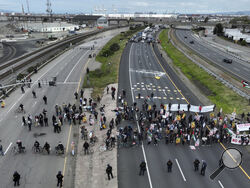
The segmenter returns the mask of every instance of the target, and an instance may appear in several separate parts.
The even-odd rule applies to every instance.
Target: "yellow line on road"
[[[184,96],[181,91],[180,91],[176,85],[165,70],[157,57],[152,47],[152,45],[150,45],[154,54],[155,57],[158,63],[161,67],[163,71],[164,71],[166,75],[177,90],[185,100],[189,105],[189,102]]]
[[[163,67],[157,57],[152,47],[152,44],[151,47],[156,59],[157,59],[157,61],[161,67],[162,69],[165,73],[172,83],[176,88],[177,90],[183,97],[188,104],[190,104],[189,102],[184,96],[172,80]],[[247,176],[248,179],[250,179],[249,175],[247,173],[242,167],[241,164],[239,167],[243,173]],[[228,149],[219,141],[220,144],[223,148],[224,150]],[[207,125],[207,127],[209,130],[210,132],[210,129]],[[233,159],[231,155],[231,157],[234,161],[234,157]]]
[[[65,154],[64,164],[63,171],[62,175],[63,174],[64,176],[66,169],[67,159],[67,155],[69,148],[70,137],[71,137],[72,124],[71,123],[69,132],[68,136],[66,149]],[[79,82],[78,81],[77,93],[78,93],[80,89],[80,85],[82,80],[82,74],[88,64],[91,59],[89,58],[86,63],[81,72]],[[94,52],[95,53],[97,50],[94,51]],[[76,100],[75,101],[76,103]]]

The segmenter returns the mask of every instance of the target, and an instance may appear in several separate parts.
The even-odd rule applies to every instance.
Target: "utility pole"
[[[52,13],[51,4],[50,0],[47,0],[46,6],[47,6],[46,12],[47,12],[50,17],[52,23]]]
[[[24,8],[22,3],[22,12],[23,16],[25,13],[24,12]]]
[[[30,15],[29,4],[28,0],[26,0],[27,8],[28,15],[29,13]]]

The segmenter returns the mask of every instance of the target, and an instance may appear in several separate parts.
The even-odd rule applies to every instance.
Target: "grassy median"
[[[216,104],[218,109],[222,108],[224,113],[232,113],[235,107],[236,109],[236,113],[249,112],[250,108],[248,100],[240,96],[217,80],[212,76],[211,76],[205,71],[199,67],[189,59],[181,52],[172,45],[168,38],[168,29],[164,29],[160,34],[159,37],[162,46],[168,55],[172,60],[174,65],[178,67],[182,71],[184,75],[188,78],[209,98],[212,103]]]
[[[134,34],[143,28],[137,28],[132,30],[128,30],[127,32],[123,32],[116,36],[111,39],[102,49],[98,54],[96,57],[96,61],[100,62],[102,66],[98,69],[89,72],[89,83],[88,85],[87,78],[86,76],[84,82],[83,87],[85,88],[89,88],[89,87],[93,88],[93,91],[92,96],[95,100],[99,94],[100,98],[105,87],[109,84],[116,83],[118,82],[119,66],[122,53],[125,47],[127,42],[132,36]],[[116,44],[115,43],[119,45],[119,50],[118,50],[114,52],[110,53],[110,46],[114,44]]]

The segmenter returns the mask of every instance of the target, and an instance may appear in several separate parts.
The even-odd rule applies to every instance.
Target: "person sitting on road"
[[[44,147],[43,148],[48,152],[46,153],[50,154],[50,145],[47,143],[49,142],[45,142]]]
[[[40,143],[37,141],[36,140],[34,144],[35,152],[40,152]]]
[[[62,143],[60,141],[57,148],[63,153],[61,154],[64,154],[64,147]]]

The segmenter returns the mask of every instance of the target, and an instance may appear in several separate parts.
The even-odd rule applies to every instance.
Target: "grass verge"
[[[168,35],[168,29],[165,29],[160,33],[159,37],[162,46],[168,55],[172,60],[174,65],[178,67],[186,77],[194,83],[197,87],[201,89],[202,93],[207,96],[210,100],[212,102],[216,105],[218,109],[222,108],[224,113],[232,113],[235,107],[236,109],[236,113],[249,112],[250,108],[248,100],[242,97],[237,94],[232,90],[224,85],[213,77],[211,76],[205,71],[199,67],[189,59],[181,52],[177,49],[169,42]]]
[[[120,59],[127,42],[132,36],[134,34],[143,28],[135,28],[137,29],[129,30],[126,32],[121,33],[118,35],[112,38],[102,49],[98,54],[96,57],[96,61],[100,62],[101,63],[101,67],[100,68],[93,71],[90,71],[88,76],[89,78],[89,82],[87,82],[87,77],[86,75],[84,80],[83,87],[86,88],[93,88],[92,97],[92,98],[97,99],[97,96],[101,96],[104,89],[107,85],[118,82],[118,78]],[[120,46],[119,50],[107,56],[103,55],[105,53],[110,50],[110,46],[115,43],[116,43]]]

